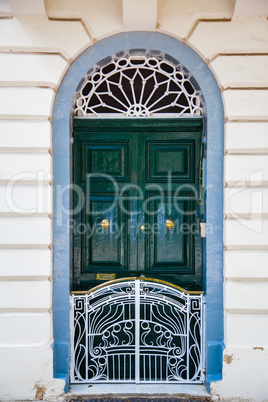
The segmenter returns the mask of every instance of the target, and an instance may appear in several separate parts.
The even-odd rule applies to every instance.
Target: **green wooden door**
[[[73,174],[74,183],[73,200],[74,213],[73,232],[73,290],[86,290],[111,279],[142,275],[170,282],[189,290],[202,290],[202,263],[201,242],[199,226],[202,211],[197,202],[200,192],[199,173],[201,157],[202,119],[196,119],[110,120],[74,119]]]

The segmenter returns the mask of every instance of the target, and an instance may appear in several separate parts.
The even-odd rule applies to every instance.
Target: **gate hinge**
[[[206,236],[206,223],[204,222],[200,222],[200,230],[201,238],[205,238]]]

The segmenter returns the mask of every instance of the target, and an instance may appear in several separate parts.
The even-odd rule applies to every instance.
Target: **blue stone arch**
[[[206,164],[204,168],[206,188],[206,212],[207,234],[204,246],[204,286],[206,301],[206,325],[205,344],[206,382],[208,389],[211,382],[221,380],[222,376],[223,328],[223,180],[224,116],[223,105],[220,90],[213,74],[201,57],[190,47],[174,38],[165,34],[152,32],[128,32],[114,35],[99,41],[91,46],[78,57],[69,68],[62,81],[55,98],[52,123],[53,129],[53,183],[54,187],[53,198],[53,295],[54,377],[65,379],[68,390],[68,382],[70,355],[70,333],[69,312],[70,278],[70,259],[71,241],[69,227],[69,211],[71,203],[69,185],[71,181],[71,164],[70,139],[72,116],[72,103],[74,94],[81,79],[99,60],[123,50],[145,48],[159,51],[170,55],[186,67],[195,78],[202,92],[206,106],[206,114],[205,119],[207,143],[207,155]]]

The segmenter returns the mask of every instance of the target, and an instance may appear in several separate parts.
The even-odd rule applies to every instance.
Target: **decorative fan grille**
[[[187,70],[178,63],[176,65],[165,59],[156,56],[140,55],[125,55],[120,57],[112,56],[108,64],[101,63],[90,70],[88,74],[80,85],[80,89],[75,102],[74,116],[77,117],[99,117],[115,115],[123,117],[155,117],[158,115],[163,117],[164,114],[171,114],[177,117],[182,116],[201,116],[203,109],[201,96],[194,79]]]

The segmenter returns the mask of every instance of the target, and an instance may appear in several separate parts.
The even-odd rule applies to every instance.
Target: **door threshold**
[[[66,397],[83,396],[118,396],[131,396],[129,395],[138,396],[162,396],[199,397],[211,397],[204,384],[154,384],[155,383],[147,384],[133,384],[129,383],[119,384],[100,384],[71,384]]]

